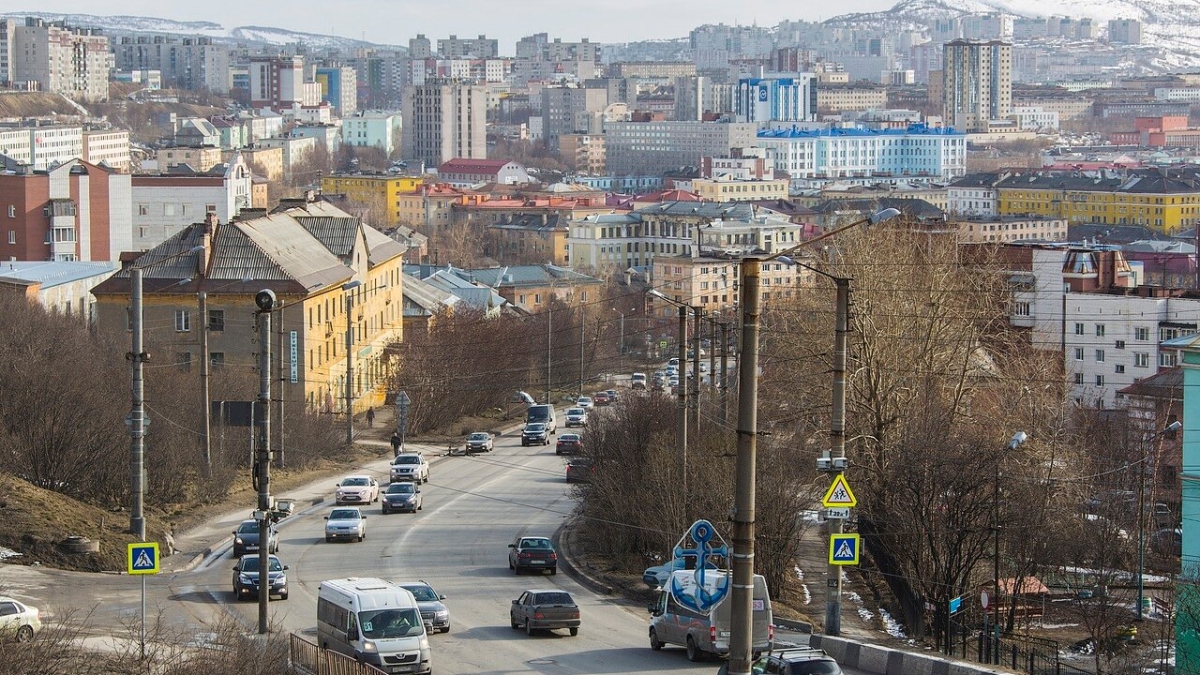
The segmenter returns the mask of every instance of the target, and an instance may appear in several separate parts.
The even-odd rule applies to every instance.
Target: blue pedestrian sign
[[[834,534],[830,535],[829,565],[859,565],[860,551],[860,538],[858,534]]]
[[[128,574],[133,575],[156,574],[160,573],[159,562],[159,546],[157,542],[128,543],[127,568]]]

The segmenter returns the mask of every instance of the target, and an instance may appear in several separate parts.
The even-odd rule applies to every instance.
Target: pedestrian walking
[[[402,445],[402,440],[398,432],[394,432],[391,437],[390,442],[393,450],[394,456],[399,454],[401,445]]]
[[[366,416],[367,423],[369,428],[373,427],[373,425],[375,418],[375,413],[373,407],[369,407]]]

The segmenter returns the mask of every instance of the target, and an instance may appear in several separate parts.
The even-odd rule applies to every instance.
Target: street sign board
[[[160,572],[159,561],[159,546],[157,542],[140,542],[127,544],[127,571],[129,575],[156,574]]]
[[[980,596],[980,600],[982,608],[986,610],[989,606],[990,602],[990,595],[988,591],[982,591]]]
[[[289,333],[289,356],[290,368],[289,379],[292,384],[298,383],[298,332],[294,330]]]
[[[822,505],[827,508],[836,507],[853,507],[857,506],[857,501],[845,478],[844,474],[839,473],[835,477],[833,482],[824,496],[822,501]]]
[[[829,565],[859,565],[860,553],[860,538],[858,534],[830,534]]]
[[[850,509],[847,507],[835,507],[833,508],[826,508],[825,515],[826,519],[833,520],[846,520],[850,518]]]
[[[949,613],[952,615],[956,613],[961,610],[963,598],[960,596],[949,601]]]

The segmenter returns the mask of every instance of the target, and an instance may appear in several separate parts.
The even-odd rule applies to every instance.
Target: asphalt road
[[[446,596],[453,626],[449,633],[431,635],[436,672],[441,673],[715,673],[720,662],[689,663],[680,649],[651,652],[646,635],[648,622],[644,608],[591,593],[566,575],[516,575],[507,568],[507,544],[520,535],[550,535],[565,521],[574,506],[570,487],[564,482],[564,460],[554,454],[553,445],[521,448],[518,437],[501,437],[494,451],[480,456],[439,458],[432,466],[430,482],[421,486],[425,509],[417,514],[381,514],[377,503],[368,509],[367,536],[364,542],[325,543],[322,518],[333,505],[328,501],[302,509],[280,524],[280,559],[289,566],[290,599],[270,602],[271,623],[279,629],[315,638],[316,593],[321,580],[351,576],[375,576],[395,581],[422,579]],[[97,633],[127,633],[140,614],[140,580],[118,575],[91,575],[0,565],[0,587],[49,610],[48,615],[60,617],[72,609],[90,614]],[[147,578],[149,615],[192,635],[228,611],[252,630],[257,622],[257,602],[237,602],[231,591],[233,558],[227,544],[189,571]],[[527,588],[558,588],[573,593],[582,608],[583,625],[577,638],[558,631],[530,637],[509,627],[507,611],[511,601]],[[386,484],[386,462],[367,466]],[[231,530],[230,523],[213,524],[214,540]],[[779,638],[803,643],[806,636],[781,634]],[[364,466],[346,471],[361,474]]]

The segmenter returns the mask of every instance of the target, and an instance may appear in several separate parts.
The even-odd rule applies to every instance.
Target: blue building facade
[[[1193,335],[1163,342],[1163,347],[1180,347],[1183,373],[1183,449],[1181,479],[1181,523],[1182,533],[1181,568],[1176,587],[1175,602],[1176,673],[1200,673],[1200,444],[1200,339]]]
[[[957,179],[965,174],[966,134],[951,129],[915,124],[903,129],[873,129],[860,126],[811,129],[794,126],[760,131],[757,135],[757,144],[767,149],[776,169],[785,171],[794,179],[891,177],[922,178],[941,181]]]
[[[817,87],[815,75],[801,74],[796,77],[764,78],[743,78],[739,80],[735,94],[735,109],[738,121],[751,122],[782,121],[786,122],[809,121],[816,119],[817,105]]]

